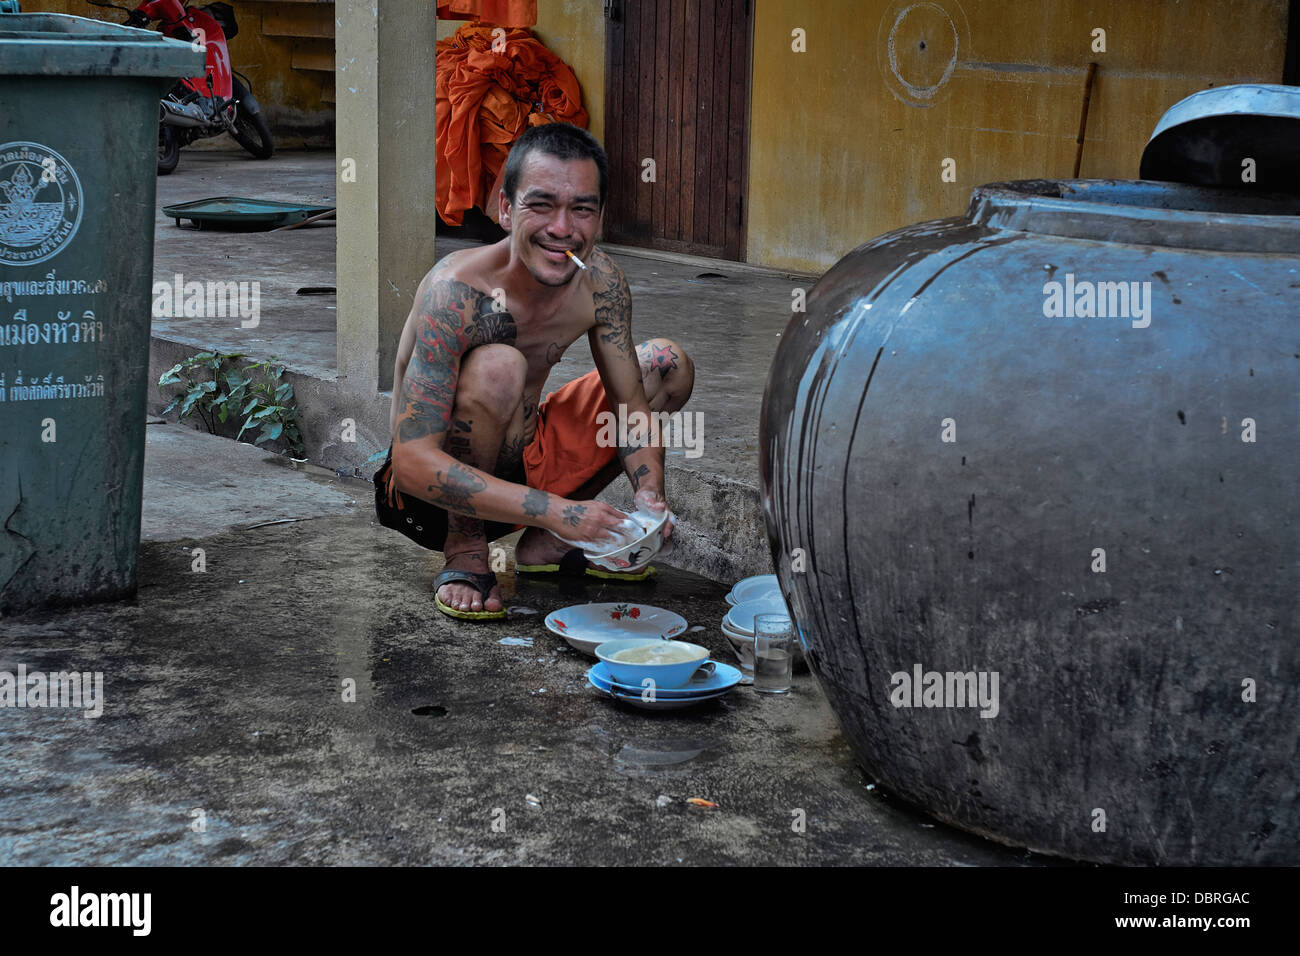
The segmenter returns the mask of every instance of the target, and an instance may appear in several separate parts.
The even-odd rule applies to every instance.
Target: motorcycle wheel
[[[260,113],[253,114],[244,110],[242,105],[243,99],[247,94],[247,89],[236,79],[232,80],[234,98],[240,103],[234,125],[233,138],[256,159],[269,159],[274,153],[274,142],[270,131]]]
[[[178,163],[180,146],[178,139],[173,129],[169,125],[159,124],[158,154],[157,171],[158,175],[167,175],[173,172]]]

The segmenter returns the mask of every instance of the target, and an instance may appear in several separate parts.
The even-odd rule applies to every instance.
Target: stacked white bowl
[[[736,583],[726,597],[728,604],[732,605],[722,622],[721,631],[731,644],[738,657],[742,656],[742,648],[749,647],[751,659],[754,639],[754,619],[756,615],[770,613],[784,614],[793,620],[782,595],[776,575],[768,574],[746,578]],[[801,646],[796,641],[794,652],[795,663],[801,663],[803,659]]]

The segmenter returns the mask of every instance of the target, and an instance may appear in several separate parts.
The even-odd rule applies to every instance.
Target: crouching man
[[[603,217],[609,166],[602,148],[588,133],[568,124],[548,124],[529,129],[511,148],[499,201],[499,222],[510,234],[494,245],[458,251],[443,258],[422,281],[403,331],[395,364],[391,449],[375,480],[377,513],[382,524],[445,556],[445,569],[434,579],[436,605],[443,613],[466,620],[505,617],[495,576],[488,566],[489,542],[528,525],[516,548],[516,569],[642,579],[654,570],[619,576],[592,568],[579,550],[560,540],[598,542],[610,539],[625,515],[594,497],[622,471],[630,479],[638,505],[659,513],[665,511],[663,449],[648,442],[648,432],[629,436],[627,447],[598,441],[599,415],[622,408],[628,422],[679,411],[692,393],[694,371],[690,357],[673,341],[655,338],[633,346],[629,285],[620,268],[594,245]],[[547,375],[569,346],[585,331],[596,368],[541,400]]]

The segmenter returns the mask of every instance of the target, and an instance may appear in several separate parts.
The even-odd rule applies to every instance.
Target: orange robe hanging
[[[589,124],[577,78],[565,63],[524,28],[505,29],[504,46],[493,52],[494,26],[478,24],[461,26],[453,36],[436,43],[436,142],[437,210],[444,221],[454,226],[462,223],[464,211],[476,205],[496,220],[496,193],[510,146],[529,126],[562,120],[584,128]]]
[[[505,27],[533,27],[537,21],[536,0],[441,0],[436,7],[436,14],[439,19],[477,20]]]

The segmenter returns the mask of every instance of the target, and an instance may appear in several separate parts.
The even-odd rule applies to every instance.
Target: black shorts
[[[549,394],[537,409],[536,428],[532,441],[523,449],[523,459],[517,474],[499,477],[562,497],[571,496],[616,458],[616,449],[600,440],[602,413],[609,414],[609,405],[599,371],[594,369]],[[435,505],[396,490],[392,482],[392,450],[391,445],[385,462],[373,478],[376,489],[376,509],[381,525],[399,531],[425,548],[442,552],[448,528],[448,513]],[[484,523],[487,540],[492,541],[521,529],[523,525],[489,521]]]
[[[426,501],[397,491],[392,480],[392,450],[390,446],[385,462],[374,476],[376,512],[381,525],[400,532],[424,548],[442,552],[448,529],[448,512]],[[484,524],[487,541],[493,541],[510,534],[524,526],[487,520]],[[522,470],[519,475],[506,479],[523,483],[524,477]]]

